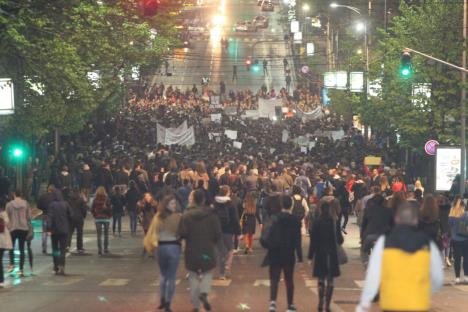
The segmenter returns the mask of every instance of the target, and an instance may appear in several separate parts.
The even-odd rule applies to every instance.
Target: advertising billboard
[[[436,150],[436,183],[435,187],[436,191],[449,191],[455,178],[461,171],[461,147],[438,146]]]

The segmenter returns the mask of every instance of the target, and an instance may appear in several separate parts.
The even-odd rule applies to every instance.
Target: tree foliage
[[[157,19],[166,20],[164,16],[142,18],[137,7],[129,0],[57,0],[53,1],[39,0],[0,0],[0,76],[12,78],[15,84],[16,112],[10,119],[10,129],[23,135],[40,137],[45,135],[54,129],[60,129],[61,133],[71,133],[79,131],[94,112],[99,108],[110,108],[122,102],[123,82],[131,76],[132,68],[137,67],[143,72],[147,72],[161,61],[161,57],[167,54],[174,42],[170,23],[165,22],[158,26]],[[99,80],[95,81],[88,76],[91,71],[99,74]]]

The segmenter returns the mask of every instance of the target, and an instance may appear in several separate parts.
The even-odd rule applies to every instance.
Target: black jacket
[[[92,187],[93,179],[93,175],[91,171],[89,170],[85,170],[87,171],[83,171],[80,175],[80,181],[79,181],[81,190],[82,189],[91,189]]]
[[[71,221],[76,224],[81,224],[83,223],[86,216],[88,210],[88,206],[85,200],[78,194],[71,194],[67,200],[71,208]]]
[[[310,260],[315,259],[313,273],[314,277],[324,278],[329,276],[330,274],[334,277],[340,276],[340,270],[338,262],[337,249],[337,245],[343,243],[343,237],[339,228],[336,226],[336,222],[329,216],[321,216],[314,221],[310,235],[310,243],[308,257]]]
[[[112,208],[112,212],[116,214],[123,213],[124,209],[124,203],[125,199],[123,195],[114,194],[110,196],[110,200]]]
[[[216,196],[214,203],[214,211],[220,221],[222,232],[224,234],[231,234],[240,235],[241,232],[239,220],[239,216],[236,208],[229,197]],[[225,209],[227,209],[228,217],[227,215],[228,221],[227,223],[223,222]]]
[[[361,227],[361,239],[364,240],[369,234],[381,235],[389,233],[393,225],[393,214],[392,210],[386,207],[385,202],[385,198],[381,195],[376,195],[367,201],[367,206],[364,211],[364,214]]]
[[[52,234],[69,234],[70,228],[71,215],[72,215],[70,206],[67,202],[63,200],[61,192],[59,190],[55,190],[53,194],[54,198],[48,209],[49,226],[49,230],[50,230]]]
[[[47,211],[54,198],[54,197],[53,193],[51,193],[47,192],[39,197],[37,204],[37,208],[43,211],[43,214],[46,215],[47,213]]]
[[[302,262],[303,258],[302,254],[301,237],[301,224],[298,218],[289,213],[282,212],[278,214],[278,218],[272,230],[279,232],[281,240],[278,248],[269,249],[261,266],[293,265],[296,261],[296,255],[299,262]]]
[[[221,237],[221,227],[218,219],[213,210],[205,207],[189,207],[183,215],[179,224],[178,236],[186,240],[186,247],[184,252],[185,264],[187,269],[194,272],[206,272],[212,270],[216,265],[215,249],[217,244]]]
[[[141,196],[140,192],[135,188],[131,188],[126,192],[125,197],[125,203],[128,211],[136,211],[138,201],[140,200]]]

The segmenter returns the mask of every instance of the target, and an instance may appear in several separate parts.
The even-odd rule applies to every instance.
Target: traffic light
[[[249,59],[248,58],[245,62],[246,65],[251,65],[251,60]]]
[[[20,144],[11,144],[9,148],[9,153],[11,161],[20,162],[26,158],[26,154],[27,154],[26,150],[24,146]]]
[[[409,79],[412,74],[412,69],[411,54],[407,51],[403,51],[402,55],[401,56],[400,71],[399,69],[400,75],[403,79]]]
[[[258,60],[255,60],[254,65],[253,64],[252,68],[254,72],[258,72],[260,69],[260,65]]]

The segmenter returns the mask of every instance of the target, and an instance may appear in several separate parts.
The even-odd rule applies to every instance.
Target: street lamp
[[[308,12],[310,11],[310,7],[309,4],[305,3],[304,3],[302,7],[303,12]]]
[[[341,7],[349,9],[361,15],[361,13],[359,9],[358,8],[346,5],[342,5],[335,3],[331,3],[330,6],[332,8],[339,8]]]
[[[358,22],[356,25],[356,30],[359,32],[365,31],[366,27],[365,23],[363,22]]]

